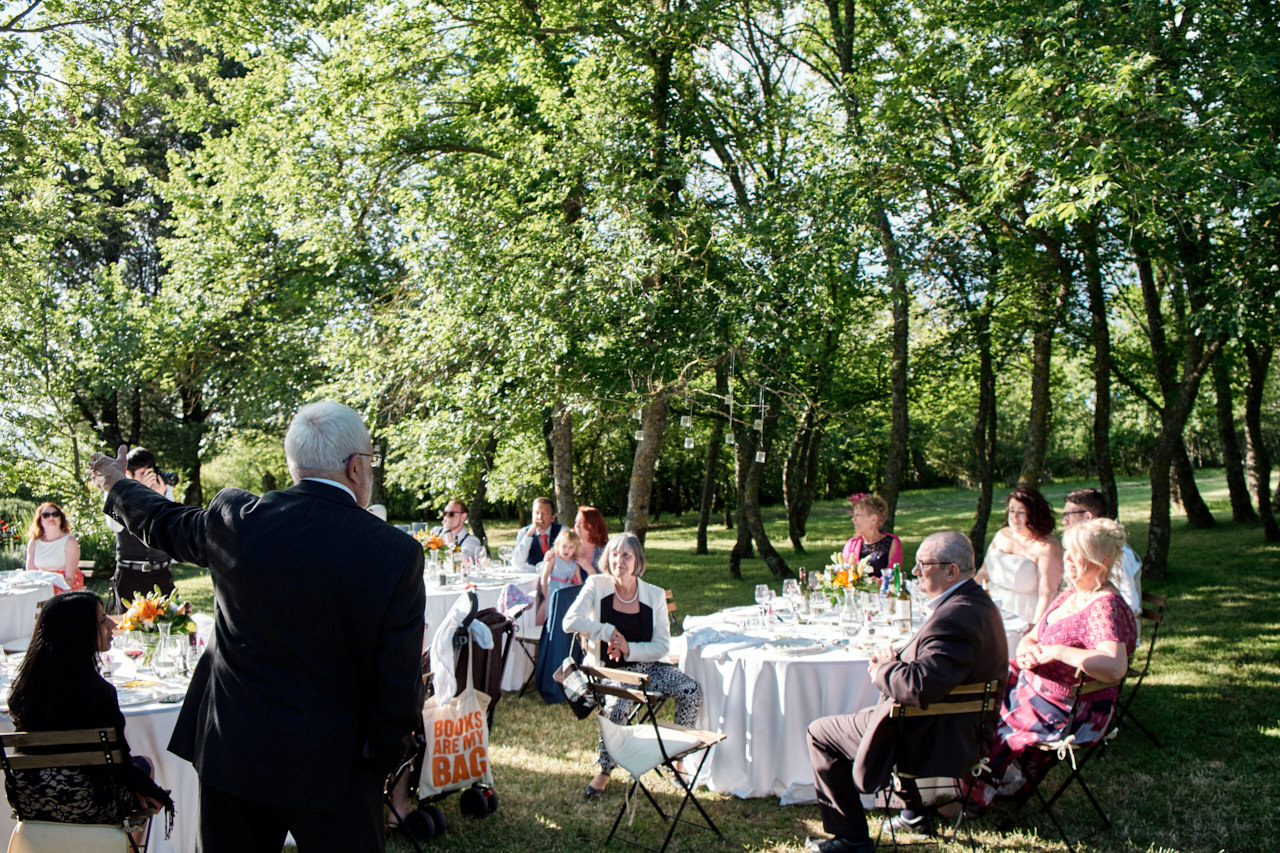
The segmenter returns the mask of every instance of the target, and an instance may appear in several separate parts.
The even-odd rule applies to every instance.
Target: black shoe
[[[933,818],[928,815],[919,815],[909,818],[901,813],[892,817],[889,822],[893,834],[916,835],[931,837],[936,836],[936,828]]]
[[[597,801],[602,795],[606,789],[597,789],[588,784],[585,787],[584,792],[585,798],[589,801]]]
[[[806,840],[805,849],[811,853],[874,853],[875,849],[874,843],[868,839],[860,840],[855,840],[839,837],[834,837],[827,840],[810,837]]]

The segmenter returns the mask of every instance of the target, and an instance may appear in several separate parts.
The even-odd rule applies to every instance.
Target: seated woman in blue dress
[[[110,648],[114,625],[95,592],[80,590],[53,597],[43,606],[25,656],[9,693],[9,711],[16,730],[31,732],[58,731],[91,728],[113,728],[120,732],[125,762],[115,767],[55,768],[13,771],[13,784],[6,783],[9,801],[26,819],[73,823],[118,823],[131,814],[165,808],[171,824],[173,804],[168,792],[158,787],[150,777],[151,764],[143,757],[131,757],[124,737],[125,719],[119,707],[115,688],[99,674],[99,655]]]

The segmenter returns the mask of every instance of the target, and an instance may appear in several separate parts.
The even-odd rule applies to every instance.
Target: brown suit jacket
[[[888,713],[895,702],[923,709],[943,697],[956,685],[999,679],[1004,684],[1008,670],[1007,642],[999,609],[982,588],[971,579],[963,582],[937,609],[893,661],[879,668],[874,680],[883,697],[876,705],[861,712],[869,718],[854,761],[853,780],[860,791],[872,792],[886,784],[895,765],[901,771],[920,776],[958,776],[978,759],[991,732],[982,732],[981,715],[889,719]]]

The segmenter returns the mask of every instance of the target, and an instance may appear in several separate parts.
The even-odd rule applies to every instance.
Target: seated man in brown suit
[[[917,550],[915,570],[920,591],[928,597],[925,622],[900,653],[878,650],[869,663],[870,678],[883,695],[877,704],[853,714],[819,718],[809,726],[807,735],[819,806],[825,830],[834,837],[826,840],[809,839],[807,849],[824,853],[872,853],[873,849],[859,793],[875,791],[888,781],[893,767],[916,776],[947,776],[977,760],[984,736],[979,717],[922,717],[891,721],[887,713],[894,702],[925,709],[957,685],[1006,678],[1008,669],[1007,643],[1000,613],[985,591],[972,580],[976,571],[973,547],[963,534],[947,531],[928,536]],[[929,830],[927,818],[914,818],[904,810],[905,830]]]

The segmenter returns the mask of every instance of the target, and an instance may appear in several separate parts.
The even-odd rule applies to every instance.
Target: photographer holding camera
[[[123,613],[127,607],[125,603],[140,593],[145,595],[158,585],[162,593],[167,594],[175,588],[170,566],[173,560],[166,552],[149,547],[108,514],[107,526],[114,531],[116,540],[116,570],[111,580],[111,613]],[[149,450],[139,447],[129,452],[126,465],[126,476],[141,483],[172,501],[174,497],[172,487],[177,481],[177,474],[158,470],[155,455]]]

